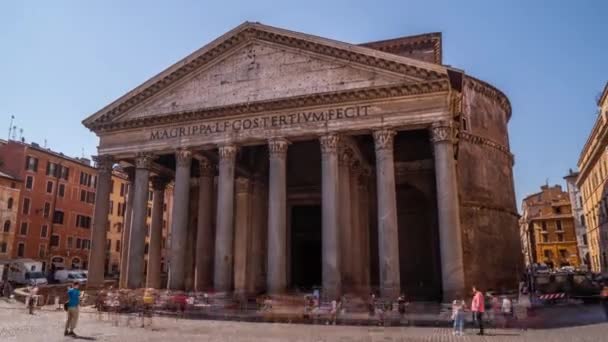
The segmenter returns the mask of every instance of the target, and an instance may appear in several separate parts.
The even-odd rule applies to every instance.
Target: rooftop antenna
[[[47,146],[47,140],[45,137],[44,142],[44,147],[46,150]]]
[[[85,159],[83,158],[85,158],[84,151],[84,147],[81,147],[81,158]]]
[[[20,133],[20,139],[23,143],[24,140],[23,135],[23,128],[21,128],[19,129]]]
[[[12,139],[11,138],[11,132],[13,127],[14,115],[11,115],[10,123],[9,127],[8,140]]]
[[[16,135],[17,127],[15,124],[12,128],[12,140],[15,140],[16,139]]]

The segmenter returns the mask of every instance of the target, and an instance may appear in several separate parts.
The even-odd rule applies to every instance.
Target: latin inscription
[[[171,128],[162,128],[154,130],[150,132],[150,140],[161,140],[186,136],[202,136],[230,132],[236,132],[257,129],[275,129],[289,127],[307,123],[329,121],[345,119],[352,119],[368,115],[368,109],[372,106],[368,105],[362,106],[352,106],[333,108],[320,111],[309,111],[267,116],[260,116],[248,118],[231,119]]]

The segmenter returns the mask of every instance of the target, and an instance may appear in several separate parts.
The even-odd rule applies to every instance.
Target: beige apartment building
[[[560,185],[553,186],[543,185],[540,192],[527,196],[523,201],[523,214],[520,223],[520,228],[524,256],[527,266],[534,263],[544,264],[552,268],[558,268],[564,266],[580,266],[574,220],[572,209],[568,193],[563,191]]]
[[[598,116],[579,158],[578,165],[580,171],[577,181],[577,186],[581,189],[583,201],[585,224],[587,229],[591,267],[594,272],[607,272],[608,262],[608,155],[607,149],[608,143],[608,82],[598,100]]]
[[[2,225],[0,232],[0,260],[5,259],[10,259],[13,248],[14,241],[17,228],[18,210],[18,204],[20,193],[21,182],[14,177],[0,171],[0,222]]]
[[[124,244],[128,217],[127,213],[128,201],[128,195],[130,187],[129,178],[133,176],[133,170],[128,168],[124,169],[117,165],[112,172],[107,232],[105,273],[111,275],[128,272],[126,265],[121,268],[121,260],[128,258],[126,249]],[[166,254],[165,250],[167,245],[168,231],[168,227],[170,227],[171,208],[168,204],[172,204],[172,186],[168,184],[164,196],[166,205],[163,208],[161,251],[160,269],[163,277],[161,278],[164,282],[167,269],[165,260]],[[147,268],[149,257],[149,249],[153,194],[153,188],[150,187],[147,198],[148,206],[146,213],[146,233],[144,254],[145,268]],[[123,275],[122,279],[126,279]]]

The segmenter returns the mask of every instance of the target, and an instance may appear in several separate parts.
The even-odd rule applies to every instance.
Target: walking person
[[[513,309],[511,300],[506,296],[503,296],[502,301],[501,310],[503,317],[504,321],[503,322],[503,328],[508,328],[513,318]]]
[[[603,308],[607,321],[608,319],[608,283],[603,283],[602,285],[602,289],[600,294],[601,304]]]
[[[471,308],[473,315],[473,319],[477,324],[479,328],[477,335],[484,335],[483,318],[483,314],[485,310],[484,296],[482,292],[478,290],[474,285],[472,288],[473,296]]]
[[[465,302],[462,300],[454,300],[452,304],[452,314],[451,318],[453,321],[453,335],[458,336],[463,336],[464,318],[465,306]]]
[[[79,282],[74,282],[72,286],[67,290],[68,300],[66,304],[67,314],[67,319],[64,332],[64,336],[76,336],[74,330],[76,326],[78,320],[79,312],[79,308],[81,293],[79,289]]]

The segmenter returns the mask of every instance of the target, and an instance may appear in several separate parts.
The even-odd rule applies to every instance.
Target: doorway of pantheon
[[[309,290],[322,285],[322,223],[321,184],[321,154],[319,141],[315,139],[306,141],[296,141],[289,146],[287,158],[287,213],[288,227],[287,246],[289,259],[287,264],[289,286],[294,289]]]
[[[320,287],[322,283],[322,231],[321,208],[320,204],[314,205],[309,204],[305,205],[295,205],[290,207],[291,229],[290,240],[291,250],[291,287],[295,289],[305,290],[309,290]]]

